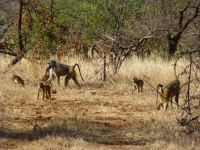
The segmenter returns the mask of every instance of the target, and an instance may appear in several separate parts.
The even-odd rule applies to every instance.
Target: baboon
[[[67,87],[69,81],[71,78],[80,89],[81,87],[81,86],[77,79],[75,68],[77,66],[78,66],[79,72],[82,80],[84,81],[84,80],[81,74],[80,68],[78,64],[76,64],[72,66],[67,65],[57,62],[53,60],[52,60],[47,64],[49,65],[47,69],[46,69],[49,74],[50,74],[49,79],[45,82],[47,83],[51,81],[54,75],[55,76],[56,76],[58,83],[59,87],[60,85],[60,78],[61,76],[65,76],[65,87]]]
[[[49,73],[47,73],[43,75],[41,80],[42,82],[46,82],[49,78],[50,77]],[[58,92],[56,90],[51,88],[51,92],[52,94],[56,94]],[[50,84],[52,83],[47,83]]]
[[[45,96],[47,98],[45,99],[50,99],[51,101],[51,85],[49,84],[44,83],[46,82],[40,82],[38,85],[38,100],[39,98],[40,92],[44,93],[43,94],[43,99],[42,97],[43,101]]]
[[[171,81],[165,88],[164,85],[160,84],[158,84],[157,89],[157,97],[158,95],[159,94],[162,100],[162,101],[157,107],[158,111],[160,108],[161,107],[163,107],[163,103],[166,103],[166,108],[165,108],[167,111],[169,100],[171,104],[171,108],[173,108],[172,105],[172,98],[175,97],[175,101],[177,105],[177,110],[179,106],[178,104],[180,92],[180,81],[178,80],[173,80],[175,81]],[[159,90],[160,88],[160,92]]]
[[[50,70],[51,70],[50,66],[49,66],[48,66],[45,71],[45,72],[42,77],[41,81],[46,82],[50,77]],[[53,70],[52,72],[52,74],[51,79],[52,77],[51,82],[54,78],[55,76],[57,79],[57,76]],[[47,81],[50,82],[50,81],[51,80]],[[49,63],[47,64],[49,65]]]
[[[138,92],[143,92],[144,81],[141,79],[139,79],[135,77],[133,78],[134,84],[134,92],[137,88],[138,90]]]
[[[41,82],[45,82],[44,83],[49,79],[50,75],[49,70],[46,70],[44,75],[42,76],[41,81]],[[58,92],[56,90],[51,88],[51,94],[56,94]],[[50,82],[47,84],[52,84]],[[56,75],[55,74],[55,76],[56,76]]]
[[[13,77],[11,79],[15,82],[21,85],[22,86],[26,85],[24,84],[24,80],[19,76],[15,74],[11,76]]]
[[[42,77],[41,81],[46,82],[49,78],[50,77],[49,73],[45,73]]]

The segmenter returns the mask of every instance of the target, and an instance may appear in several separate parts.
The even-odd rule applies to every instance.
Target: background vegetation
[[[101,40],[101,45],[111,47],[115,47],[115,53],[124,51],[125,50],[120,48],[129,48],[134,45],[140,44],[135,54],[142,57],[148,56],[152,54],[160,55],[164,57],[180,52],[199,49],[199,23],[200,19],[199,14],[199,3],[195,0],[184,0],[180,1],[176,0],[155,0],[151,1],[147,0],[104,0],[100,1],[96,0],[30,0],[24,0],[24,5],[22,13],[22,26],[23,42],[25,51],[31,52],[38,57],[45,57],[41,55],[44,55],[48,58],[51,54],[60,53],[57,51],[61,51],[62,55],[72,54],[88,56],[88,50]],[[18,49],[17,34],[18,13],[19,1],[6,1],[2,2],[2,12],[1,19],[1,47],[9,48],[13,51]],[[144,42],[139,43],[139,39],[148,38]],[[177,42],[177,46],[168,44],[170,43]],[[7,6],[5,10],[3,6]],[[4,34],[8,32],[10,34]]]
[[[0,4],[0,53],[9,55],[0,55],[0,149],[103,149],[198,149],[200,145],[199,133],[200,129],[200,53],[200,0],[194,0],[65,0],[2,0]],[[81,71],[85,80],[80,90],[71,82],[66,89],[62,83],[60,87],[53,82],[53,89],[57,89],[57,94],[53,95],[53,101],[37,99],[37,85],[45,71],[46,65],[51,58],[70,65],[77,63],[81,66]],[[166,84],[177,78],[181,81],[180,109],[171,109],[167,111],[156,110],[156,85],[160,83]],[[144,93],[133,92],[133,75],[145,80]],[[25,87],[23,88],[11,81],[12,74],[17,74],[25,80]]]

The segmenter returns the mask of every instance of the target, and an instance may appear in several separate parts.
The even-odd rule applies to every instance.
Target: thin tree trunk
[[[104,53],[104,61],[103,74],[103,80],[105,83],[106,79],[106,55]]]
[[[23,38],[22,31],[22,13],[24,4],[23,0],[20,0],[19,16],[18,23],[18,42],[20,51],[18,55],[14,58],[8,66],[12,66],[16,64],[23,58],[24,54]]]
[[[177,50],[177,46],[180,39],[181,38],[176,36],[174,37],[170,36],[172,35],[168,35],[168,51],[169,57],[174,56]]]
[[[23,51],[23,43],[22,28],[22,18],[23,4],[23,0],[20,0],[20,7],[19,11],[18,26],[18,42],[20,51]]]
[[[191,52],[189,56],[190,58],[190,66],[188,67],[190,67],[188,79],[189,82],[188,83],[187,96],[187,101],[188,107],[187,105],[188,111],[188,113],[191,114],[190,100],[190,90],[191,86],[190,88],[191,79],[192,65],[192,54]]]
[[[50,31],[50,35],[51,35],[49,39],[50,41],[51,47],[50,51],[51,49],[51,55],[52,53],[53,39],[54,35],[53,37],[53,33],[54,19],[54,14],[53,10],[54,6],[54,0],[51,0],[50,11],[51,12],[50,17],[51,27]]]

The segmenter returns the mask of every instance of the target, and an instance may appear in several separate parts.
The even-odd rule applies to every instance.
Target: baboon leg
[[[74,77],[72,77],[73,80],[78,87],[81,88],[81,86],[76,77],[75,75]]]
[[[39,99],[39,96],[40,90],[38,90],[38,94],[37,99]]]
[[[46,88],[45,93],[45,98],[48,99],[49,99],[49,92]]]
[[[170,101],[171,105],[171,109],[173,109],[172,102],[172,98]]]
[[[171,105],[171,109],[173,109],[172,102],[172,100],[170,101]]]
[[[50,100],[52,100],[51,95],[51,90],[49,93]]]
[[[137,90],[137,85],[134,85],[134,91]]]
[[[138,86],[137,85],[138,93],[140,92],[140,87]]]
[[[157,107],[157,110],[160,110],[160,103]]]
[[[137,87],[138,86],[134,85],[134,89],[132,91],[132,96],[134,92],[137,88]]]
[[[45,95],[45,91],[43,89],[43,96],[42,100],[44,100]]]
[[[65,87],[67,87],[68,83],[71,78],[70,76],[66,76],[65,79]]]
[[[60,76],[57,76],[57,80],[59,87],[60,85]]]
[[[143,86],[141,86],[141,92],[143,92]]]
[[[49,89],[48,94],[48,99],[52,100],[51,99],[51,91]]]
[[[160,107],[163,107],[163,103],[161,103],[157,106],[157,110],[160,110]]]
[[[168,108],[168,104],[169,102],[170,101],[166,102],[166,106],[165,110],[169,109]]]
[[[177,95],[176,94],[175,101],[177,105],[177,110],[179,107],[178,101],[179,99],[179,95]]]

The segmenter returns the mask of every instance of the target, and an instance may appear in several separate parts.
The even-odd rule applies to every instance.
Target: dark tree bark
[[[53,35],[54,23],[54,0],[51,0],[50,9],[51,14],[50,15],[51,29],[48,37],[49,37],[50,42],[51,46],[53,45],[53,41],[55,38],[54,33]],[[52,54],[52,49],[51,52]]]
[[[17,56],[13,59],[9,65],[10,66],[12,66],[16,64],[23,58],[24,54],[23,38],[22,31],[22,15],[23,7],[25,4],[23,0],[20,0],[19,16],[18,21],[18,41],[19,49],[20,51],[18,55],[17,53]]]
[[[103,80],[105,83],[106,79],[106,55],[104,53],[104,60],[103,73]]]
[[[178,36],[174,36],[174,37],[171,35],[169,33],[167,39],[168,37],[168,52],[169,56],[171,56],[175,54],[177,49],[178,43],[180,39],[180,37]]]
[[[23,43],[22,28],[22,16],[23,4],[23,0],[20,0],[19,16],[18,21],[18,42],[20,51],[23,51]]]
[[[23,6],[28,4],[29,3],[25,3],[23,0],[19,0],[19,11],[18,26],[18,41],[19,51],[17,52],[13,52],[9,50],[4,49],[0,49],[0,53],[6,54],[12,56],[16,57],[10,62],[11,63],[7,66],[10,67],[16,64],[23,58],[25,53],[23,40],[22,29],[22,20]]]

